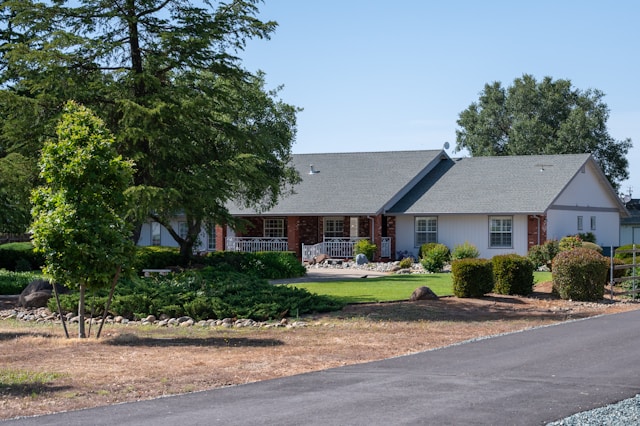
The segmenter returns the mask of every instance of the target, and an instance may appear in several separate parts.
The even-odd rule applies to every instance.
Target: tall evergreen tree
[[[98,113],[115,137],[119,153],[137,164],[132,194],[146,210],[165,222],[169,214],[186,213],[190,217],[188,238],[178,238],[185,260],[196,241],[200,223],[222,221],[227,215],[225,206],[229,199],[238,197],[250,204],[265,205],[273,204],[287,185],[295,182],[295,173],[289,165],[291,146],[295,138],[295,108],[278,100],[276,92],[265,92],[263,76],[250,74],[242,66],[238,55],[250,38],[268,38],[275,28],[275,22],[263,22],[256,17],[258,0],[232,0],[228,4],[204,0],[196,4],[188,0],[92,0],[39,2],[32,0],[3,2],[4,31],[0,101],[0,146],[7,152],[36,153],[45,139],[52,136],[63,105],[68,99],[73,99]],[[138,229],[145,218],[138,213],[136,217]]]

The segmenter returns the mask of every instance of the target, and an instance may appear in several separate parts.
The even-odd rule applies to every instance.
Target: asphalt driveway
[[[539,425],[634,396],[640,392],[640,372],[637,365],[640,355],[640,310],[582,320],[474,341],[417,354],[250,384],[140,402],[10,421],[11,425],[154,425],[384,425],[418,424],[439,425]]]

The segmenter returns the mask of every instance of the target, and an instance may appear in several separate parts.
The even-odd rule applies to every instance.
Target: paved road
[[[418,354],[251,384],[141,402],[11,421],[12,425],[196,425],[431,425],[539,425],[640,394],[640,310],[567,323],[462,344]]]

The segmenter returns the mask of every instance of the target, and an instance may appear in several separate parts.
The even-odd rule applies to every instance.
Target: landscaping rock
[[[414,290],[410,298],[411,301],[424,300],[439,300],[438,296],[429,288],[425,286],[422,286]]]
[[[18,300],[18,305],[22,307],[32,307],[37,308],[42,307],[46,307],[49,299],[53,293],[53,287],[49,281],[44,279],[35,279],[20,293]],[[57,285],[56,284],[56,290],[60,294],[68,292],[64,287]]]
[[[361,253],[357,255],[356,254],[355,261],[357,265],[364,265],[368,263],[370,263],[369,262],[366,256],[362,253]]]

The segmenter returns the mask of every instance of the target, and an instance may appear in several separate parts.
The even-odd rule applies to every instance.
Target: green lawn
[[[417,287],[426,286],[439,296],[448,296],[453,295],[451,274],[447,273],[434,274],[393,275],[363,279],[359,278],[334,281],[312,282],[289,285],[305,289],[313,293],[332,296],[349,303],[386,302],[391,301],[408,300],[412,293]],[[551,273],[543,273],[535,272],[534,277],[534,282],[542,282],[551,280]]]

